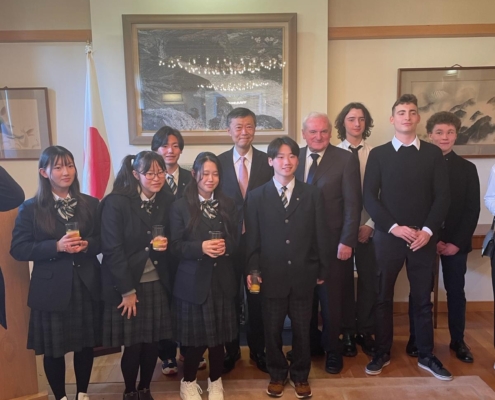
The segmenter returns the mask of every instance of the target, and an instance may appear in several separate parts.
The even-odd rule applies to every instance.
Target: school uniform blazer
[[[141,200],[138,194],[132,197],[118,194],[110,194],[101,202],[102,262],[102,296],[104,301],[117,305],[122,301],[122,295],[138,288],[147,260],[151,259],[159,275],[160,279],[167,293],[171,294],[170,281],[168,274],[168,250],[164,252],[154,251],[152,247],[152,225],[161,225],[165,227],[166,236],[170,238],[169,217],[170,207],[175,198],[172,194],[162,191],[156,194],[151,216],[141,206]],[[136,292],[138,300],[140,294]]]
[[[244,216],[245,200],[242,196],[237,177],[233,161],[233,147],[231,149],[223,153],[218,156],[220,162],[222,166],[223,174],[222,184],[221,188],[224,193],[235,201],[238,217],[237,224],[239,238],[241,233]],[[268,163],[268,159],[267,154],[253,147],[253,155],[247,190],[247,193],[269,181],[273,176],[273,169]]]
[[[82,194],[79,195],[87,200],[91,214],[85,227],[79,228],[82,239],[88,241],[87,251],[74,254],[62,252],[57,252],[56,242],[66,234],[65,223],[79,221],[80,205],[76,206],[74,217],[67,221],[58,215],[54,207],[53,211],[56,215],[56,234],[53,235],[35,226],[35,198],[28,199],[20,206],[13,233],[10,252],[13,258],[20,261],[34,261],[28,296],[28,306],[33,309],[52,312],[64,311],[68,307],[72,292],[72,286],[73,272],[76,271],[96,302],[100,297],[100,265],[96,256],[100,253],[100,224],[97,210],[99,201],[95,198]]]
[[[475,165],[471,162],[459,156],[453,151],[444,156],[446,160],[449,177],[451,203],[442,229],[440,231],[439,240],[456,245],[461,253],[469,253],[472,249],[472,236],[477,225],[480,211],[480,186],[479,179]]]
[[[362,195],[359,164],[351,152],[336,147],[329,144],[317,168],[311,184],[318,187],[323,195],[325,211],[325,219],[329,232],[328,239],[333,248],[340,243],[354,248],[357,244],[357,240],[362,208]],[[308,147],[301,148],[299,159],[299,164],[295,174],[297,180],[303,181]]]
[[[325,240],[325,224],[323,206],[320,193],[317,187],[296,180],[294,189],[287,210],[283,205],[273,179],[262,186],[250,192],[247,200],[246,221],[246,245],[247,263],[246,276],[252,270],[260,269],[263,280],[261,290],[263,295],[270,298],[280,298],[292,295],[299,297],[305,297],[313,293],[317,278],[325,279],[328,274],[330,254],[328,244]]]
[[[177,199],[182,198],[185,187],[190,181],[192,177],[191,171],[185,169],[179,166],[179,174],[177,191],[175,197]],[[163,190],[173,195],[173,194],[168,183],[169,182],[166,182],[162,190]]]
[[[175,297],[188,302],[199,305],[204,303],[210,290],[212,277],[215,269],[215,275],[225,296],[232,299],[239,289],[234,276],[233,259],[232,255],[236,249],[237,244],[235,239],[226,238],[226,254],[214,259],[202,253],[202,242],[209,239],[209,231],[217,230],[225,232],[224,223],[219,216],[212,220],[202,216],[199,226],[191,232],[185,232],[191,217],[186,199],[178,199],[172,206],[171,213],[171,249],[173,254],[180,259],[176,275],[173,293]],[[225,208],[231,217],[236,219],[236,208],[234,202],[227,197],[219,206]]]

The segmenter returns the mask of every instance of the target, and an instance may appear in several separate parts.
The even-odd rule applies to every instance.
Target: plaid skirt
[[[77,352],[86,347],[95,347],[101,345],[101,322],[100,303],[93,300],[90,293],[74,268],[71,299],[67,310],[59,312],[51,312],[32,309],[30,316],[27,348],[34,350],[36,355],[43,354],[50,357],[58,358],[69,352]]]
[[[116,305],[105,303],[103,314],[103,346],[108,347],[125,346],[129,346],[140,343],[150,343],[159,342],[160,340],[172,338],[172,321],[168,299],[165,291],[160,281],[159,280],[151,282],[140,283],[137,289],[137,296],[139,301],[136,305],[137,310],[135,318],[133,315],[129,320],[126,316],[121,315],[123,309],[117,309]]]
[[[236,313],[235,301],[224,296],[222,291],[218,284],[212,278],[212,284],[208,295],[205,302],[200,305],[194,304],[174,297],[173,302],[173,312],[175,316],[176,340],[184,346],[198,347],[203,346],[212,347],[230,342],[236,338],[238,334],[238,329]]]

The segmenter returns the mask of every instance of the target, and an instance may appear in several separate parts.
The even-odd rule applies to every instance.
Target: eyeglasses
[[[145,172],[147,173],[138,172],[142,175],[146,177],[145,178],[148,180],[152,180],[156,178],[154,177],[162,178],[166,175],[165,171],[162,171],[157,173],[149,172]]]

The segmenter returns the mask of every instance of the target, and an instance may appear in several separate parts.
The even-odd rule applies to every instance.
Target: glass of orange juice
[[[162,225],[153,225],[152,227],[153,247],[154,250],[160,250],[160,248],[165,240],[164,230],[164,226]]]
[[[256,270],[250,272],[251,278],[251,284],[250,293],[255,294],[259,294],[260,292],[260,279],[259,281],[260,275],[260,271]]]
[[[80,237],[80,234],[78,222],[71,222],[65,224],[66,230],[66,234],[70,236],[68,237]]]

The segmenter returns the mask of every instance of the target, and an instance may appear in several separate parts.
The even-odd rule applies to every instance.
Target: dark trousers
[[[358,243],[354,251],[354,259],[358,276],[357,283],[357,296],[355,296],[354,283],[354,268],[346,268],[343,285],[343,303],[342,326],[342,332],[354,335],[357,333],[363,333],[374,334],[374,317],[377,292],[377,269],[374,246],[372,238],[367,243]]]
[[[340,354],[341,350],[341,345],[339,339],[342,322],[342,312],[343,286],[345,271],[353,269],[353,260],[351,259],[344,261],[336,259],[333,262],[327,278],[323,284],[317,286],[317,291],[321,309],[321,313],[323,324],[323,329],[321,337],[321,345],[327,353],[336,353]]]
[[[244,294],[246,293],[247,306],[246,323],[247,340],[250,351],[257,353],[263,353],[265,349],[264,330],[263,324],[261,299],[259,294],[251,294],[246,286],[245,271],[245,236],[242,234],[238,252],[235,257],[235,266],[236,282],[239,282],[239,290],[235,299],[236,305],[238,305],[237,320],[238,326],[240,323],[241,304],[244,300]],[[235,355],[239,348],[239,337],[233,341],[225,344],[225,349],[228,354]]]
[[[460,341],[464,339],[466,304],[466,300],[464,288],[465,286],[465,276],[467,269],[467,261],[468,253],[458,253],[452,256],[441,256],[442,269],[444,284],[447,295],[448,319],[448,323],[451,341]],[[415,337],[415,329],[413,315],[412,311],[413,307],[413,301],[410,295],[409,302],[410,336]]]
[[[290,373],[290,377],[295,383],[307,381],[311,366],[310,342],[309,333],[309,325],[311,316],[312,292],[307,297],[297,298],[292,295],[282,298],[272,298],[262,297],[262,305],[264,324],[264,330],[266,345],[266,356],[267,366],[271,380],[280,381],[284,381]],[[292,343],[293,361],[290,366],[282,350],[282,333],[285,319],[288,314],[291,321],[292,331]]]
[[[434,349],[431,293],[433,285],[433,269],[436,250],[436,239],[435,234],[424,247],[414,252],[407,247],[405,241],[390,234],[376,230],[374,238],[378,271],[378,281],[379,289],[376,307],[375,336],[378,353],[390,353],[393,341],[393,305],[394,289],[397,277],[405,262],[411,295],[414,305],[412,310],[416,335],[416,343],[420,354],[430,355]]]

